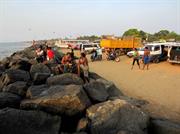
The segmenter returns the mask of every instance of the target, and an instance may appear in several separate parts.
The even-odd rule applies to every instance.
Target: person
[[[133,59],[133,61],[131,69],[132,70],[135,63],[136,61],[137,63],[137,64],[139,67],[140,70],[139,57],[139,53],[136,48],[134,48]]]
[[[97,52],[94,48],[92,51],[92,56],[90,56],[94,59],[96,59],[97,55]]]
[[[47,60],[49,61],[54,60],[54,57],[55,55],[51,47],[47,47]]]
[[[71,53],[69,52],[64,56],[63,57],[61,61],[61,65],[62,64],[60,68],[60,69],[63,73],[67,73],[68,71],[68,67],[69,69],[72,64],[72,60]]]
[[[150,54],[150,50],[149,52],[148,47],[145,47],[144,51],[143,60],[144,64],[143,67],[143,71],[146,65],[147,67],[147,71],[149,69],[149,65],[150,57],[149,59]]]
[[[78,74],[80,77],[81,73],[81,69],[83,73],[83,79],[85,83],[88,83],[89,81],[89,70],[88,61],[86,57],[86,54],[83,52],[82,51],[81,56],[79,59],[78,64]]]
[[[42,63],[44,60],[44,52],[42,46],[41,45],[37,48],[36,53],[36,59],[38,63]]]

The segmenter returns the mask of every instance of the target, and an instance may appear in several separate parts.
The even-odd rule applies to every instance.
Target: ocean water
[[[22,42],[13,42],[9,43],[0,43],[0,60],[6,57],[11,55],[12,54],[17,51],[22,50],[27,47],[31,45],[30,43]]]

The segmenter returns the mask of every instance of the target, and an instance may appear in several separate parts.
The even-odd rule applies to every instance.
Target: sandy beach
[[[180,121],[180,66],[178,65],[172,65],[167,62],[162,62],[158,64],[151,64],[149,70],[140,70],[139,71],[138,66],[134,66],[133,70],[129,69],[131,68],[132,59],[129,58],[125,56],[121,56],[121,60],[119,63],[112,61],[108,61],[104,60],[102,61],[90,62],[90,71],[93,71],[97,73],[108,80],[113,81],[120,90],[125,94],[129,96],[141,99],[147,100],[150,104],[149,104],[144,108],[154,116],[156,116],[169,119],[176,121]]]

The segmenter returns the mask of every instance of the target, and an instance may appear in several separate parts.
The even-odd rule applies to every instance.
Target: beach
[[[89,63],[90,67],[90,71],[96,72],[97,73],[106,79],[110,81],[113,81],[118,88],[126,95],[140,99],[146,100],[150,103],[144,109],[151,113],[152,116],[165,118],[176,121],[180,121],[180,103],[179,105],[180,99],[180,82],[179,84],[180,78],[180,72],[179,65],[171,65],[171,64],[167,62],[163,62],[156,64],[150,64],[150,69],[148,70],[140,70],[139,71],[138,66],[135,65],[133,70],[131,70],[132,59],[127,57],[128,56],[120,56],[121,60],[120,62],[108,61],[107,60],[92,62]]]

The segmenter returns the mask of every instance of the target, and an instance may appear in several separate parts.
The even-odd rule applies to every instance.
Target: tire
[[[115,49],[116,56],[120,56],[121,54],[121,52],[118,48],[116,51]]]
[[[120,62],[120,58],[118,57],[116,57],[115,60],[116,62]]]
[[[161,61],[157,58],[152,62],[157,63],[159,63]]]

